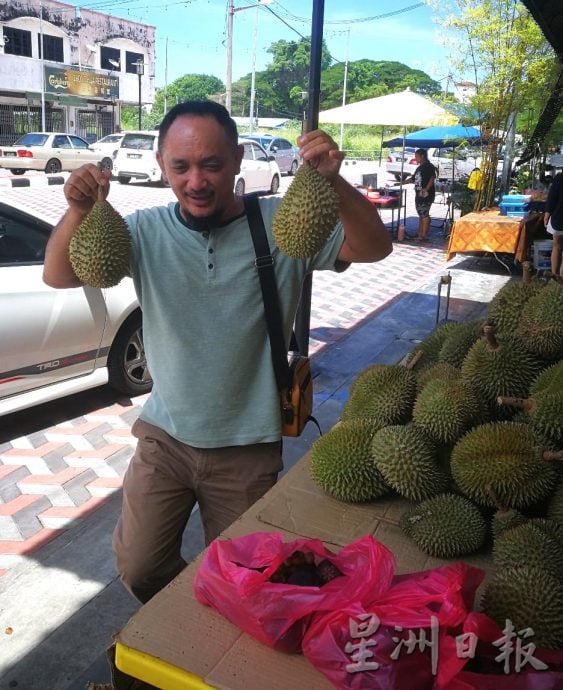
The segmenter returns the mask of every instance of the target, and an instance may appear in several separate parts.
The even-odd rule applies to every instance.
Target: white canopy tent
[[[410,126],[423,127],[435,125],[452,125],[458,122],[457,117],[425,97],[406,89],[405,91],[365,100],[319,112],[319,123],[356,124],[390,126]]]

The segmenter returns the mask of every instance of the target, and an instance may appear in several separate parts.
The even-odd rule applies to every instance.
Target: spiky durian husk
[[[274,215],[272,223],[272,232],[277,245],[288,256],[299,259],[311,257],[323,247],[335,226],[338,218],[339,204],[338,196],[329,181],[309,165],[305,164],[300,167]]]
[[[404,366],[394,365],[376,364],[363,370],[351,384],[348,398],[342,410],[342,420],[365,417],[374,418],[378,421],[381,427],[391,424],[398,424],[408,421],[411,415],[416,393],[416,375]]]
[[[546,368],[535,378],[530,387],[529,392],[530,397],[537,398],[544,394],[563,393],[563,358],[562,360]]]
[[[522,524],[503,531],[495,539],[493,549],[493,563],[498,568],[508,568],[526,565],[536,565],[549,572],[561,579],[563,575],[563,548],[558,540],[548,533],[548,528],[534,525],[532,521],[528,521]]]
[[[557,522],[563,525],[563,482],[561,480],[553,493],[549,498],[547,508],[547,517],[552,520]]]
[[[518,333],[529,349],[538,355],[548,360],[553,360],[563,358],[563,285],[555,281],[549,281],[548,285],[536,295],[528,300],[523,308],[518,327]]]
[[[447,336],[456,330],[457,322],[446,322],[438,326],[411,351],[407,357],[407,365],[420,351],[422,355],[420,359],[413,369],[418,374],[428,367],[437,364],[440,350]]]
[[[410,500],[419,501],[443,493],[448,488],[448,478],[438,464],[436,448],[421,431],[411,424],[387,426],[375,433],[371,445],[371,454],[377,468],[381,473],[386,483],[402,496]]]
[[[438,354],[438,358],[439,362],[446,362],[457,368],[461,367],[466,354],[472,346],[480,337],[480,328],[483,323],[474,321],[456,323],[454,328],[447,334],[441,347]]]
[[[460,381],[446,381],[438,379],[429,382],[417,396],[413,410],[413,422],[437,444],[450,444],[455,442],[467,431],[475,425],[483,421],[486,414],[481,400],[471,388]]]
[[[491,520],[491,529],[493,538],[495,539],[504,531],[514,527],[518,526],[527,522],[528,518],[520,512],[514,509],[511,508],[507,509],[500,509],[496,511]]]
[[[311,448],[310,474],[313,480],[326,492],[338,500],[349,502],[363,502],[375,499],[387,493],[389,489],[371,457],[371,442],[377,427],[367,419],[356,419],[343,422],[315,441]]]
[[[544,283],[537,280],[533,280],[527,283],[521,281],[515,282],[508,282],[494,295],[489,304],[487,315],[488,321],[494,324],[497,333],[514,333],[518,326],[522,309],[529,299],[537,294],[544,287]]]
[[[530,425],[534,433],[546,441],[546,443],[551,444],[558,448],[563,448],[563,393],[545,394],[534,401],[536,405],[531,414]]]
[[[454,447],[451,458],[451,468],[453,479],[460,490],[472,500],[480,505],[493,508],[497,507],[493,495],[506,507],[519,508],[526,507],[546,498],[554,488],[557,481],[557,468],[554,463],[543,458],[544,448],[527,425],[513,422],[496,422],[477,426],[463,436]]]
[[[492,348],[484,337],[479,340],[471,347],[464,360],[461,368],[462,380],[480,393],[487,403],[492,414],[500,418],[507,418],[514,414],[514,409],[509,406],[498,406],[497,401],[498,396],[525,397],[532,382],[544,366],[542,362],[534,355],[530,353],[519,339],[511,336],[499,336],[498,341],[498,347]]]
[[[427,383],[433,380],[458,381],[461,377],[461,370],[445,362],[439,362],[422,370],[417,376],[417,394],[422,390]]]
[[[536,565],[498,570],[485,589],[482,601],[483,611],[492,618],[504,629],[507,620],[512,622],[516,631],[531,628],[535,633],[534,637],[526,638],[526,642],[533,641],[539,648],[558,649],[563,648],[563,586],[560,580]]]
[[[83,283],[98,288],[107,288],[118,284],[128,274],[131,243],[131,238],[126,224],[121,215],[106,201],[100,201],[95,203],[91,211],[82,222],[72,237],[69,247],[69,257],[74,273]]]
[[[486,540],[487,527],[483,516],[474,504],[466,498],[455,494],[443,494],[426,500],[403,514],[400,521],[400,525],[407,535],[413,539],[422,551],[432,556],[440,558],[453,558],[472,553],[480,549]]]

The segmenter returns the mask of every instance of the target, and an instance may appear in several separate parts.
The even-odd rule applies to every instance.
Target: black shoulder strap
[[[274,269],[274,259],[271,253],[257,196],[254,194],[244,195],[244,203],[256,255],[255,263],[260,281],[265,312],[265,316],[271,345],[273,364],[278,390],[285,390],[290,384],[291,379],[287,355],[287,350],[282,330],[282,321]]]

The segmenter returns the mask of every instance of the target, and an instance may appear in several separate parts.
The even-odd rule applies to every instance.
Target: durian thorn
[[[523,271],[523,284],[527,285],[531,283],[532,274],[531,273],[531,263],[530,261],[526,261],[522,263]]]
[[[495,327],[489,324],[486,324],[483,328],[483,332],[488,346],[490,350],[495,350],[499,348],[499,344],[495,336]]]
[[[526,412],[530,412],[534,410],[537,406],[536,402],[532,399],[528,398],[528,399],[519,398],[507,396],[497,396],[497,403],[500,405],[508,405],[516,407],[525,411]]]
[[[423,351],[421,350],[417,350],[411,359],[406,366],[406,368],[410,370],[414,369],[422,357],[423,355]]]
[[[544,451],[542,455],[542,456],[544,460],[553,461],[563,461],[563,450],[558,450],[560,451]]]
[[[503,504],[499,497],[490,484],[485,485],[485,492],[489,497],[499,511],[504,512],[508,512],[509,508],[507,505]]]

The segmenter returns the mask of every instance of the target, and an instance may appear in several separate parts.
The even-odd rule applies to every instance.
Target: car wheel
[[[124,185],[129,183],[131,179],[130,177],[126,176],[118,176],[118,178],[117,178],[119,183]]]
[[[111,170],[113,169],[113,161],[112,159],[108,157],[104,157],[101,162],[101,165],[104,169]]]
[[[125,322],[118,333],[110,349],[107,362],[109,377],[109,385],[120,392],[130,396],[141,395],[151,390],[152,382],[147,365],[144,348],[142,330],[142,320],[140,312],[135,312]]]
[[[234,192],[236,196],[240,196],[240,197],[244,196],[245,190],[245,185],[244,180],[240,179],[236,181],[236,183]]]
[[[51,173],[60,173],[62,169],[61,162],[57,159],[53,158],[48,161],[45,167],[44,172],[48,174]]]
[[[293,176],[297,172],[298,166],[298,161],[293,161],[291,165],[291,167],[289,171],[289,175]]]
[[[25,172],[25,170],[23,169],[10,169],[10,172],[14,175],[23,175]]]
[[[280,180],[278,175],[276,173],[272,179],[270,189],[270,194],[275,194],[278,192],[280,184]]]

